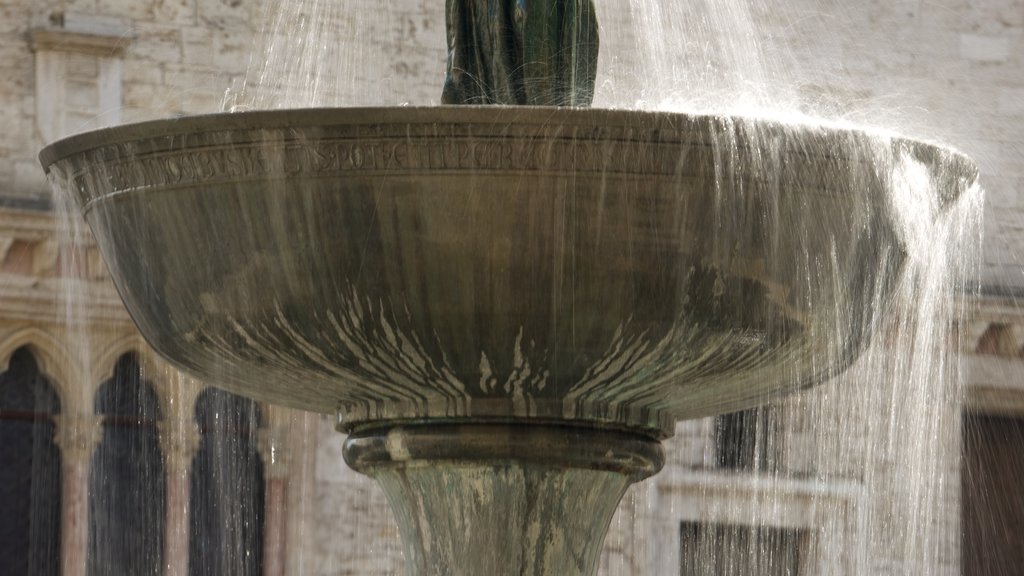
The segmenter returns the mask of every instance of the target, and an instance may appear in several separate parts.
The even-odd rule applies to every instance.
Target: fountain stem
[[[402,533],[410,576],[591,576],[595,573],[604,537],[618,503],[630,484],[658,472],[665,457],[659,441],[636,433],[552,425],[480,424],[420,424],[379,428],[350,435],[345,445],[345,460],[353,469],[372,476],[385,490]]]
[[[589,106],[593,98],[599,45],[597,20],[593,0],[446,0],[448,53],[447,73],[442,99],[445,104],[483,104],[569,106]]]

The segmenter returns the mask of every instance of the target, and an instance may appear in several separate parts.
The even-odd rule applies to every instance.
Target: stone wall
[[[729,6],[747,27],[783,48],[757,55],[765,65],[792,74],[797,109],[830,111],[855,120],[952,143],[979,161],[988,195],[983,283],[999,294],[1024,287],[1020,257],[1024,242],[1024,0],[866,0],[856,3],[790,0],[780,7],[764,2],[680,2],[659,21],[646,20],[644,1],[598,0],[604,41],[597,102],[624,106],[648,95],[647,83],[673,84],[645,75],[645,42],[675,41],[650,37],[652,29],[673,34],[673,19],[684,19],[712,6]],[[278,33],[274,45],[261,44],[257,31],[280,4],[245,0],[10,0],[0,3],[0,204],[7,206],[0,219],[1,320],[8,329],[34,323],[61,324],[52,310],[60,290],[54,277],[54,232],[38,222],[41,213],[20,211],[47,204],[48,192],[35,155],[41,146],[59,136],[115,123],[215,111],[258,94],[282,105],[291,101],[268,92],[298,90],[302,79],[277,87],[246,70],[252,53],[273,55],[273,70],[290,70],[304,54],[293,38]],[[844,550],[842,535],[859,529],[864,489],[863,467],[871,452],[859,448],[850,459],[826,461],[809,457],[823,440],[791,426],[792,478],[770,485],[709,469],[709,422],[683,423],[670,451],[675,458],[664,474],[631,491],[613,522],[602,564],[602,574],[672,574],[680,520],[741,517],[769,496],[795,524],[829,527],[837,542],[823,542],[839,560],[822,573],[901,573],[900,558],[879,557],[871,569],[859,564],[873,549]],[[289,574],[394,574],[401,568],[401,549],[381,491],[340,464],[341,436],[334,432],[331,419],[318,417],[305,424],[299,467],[289,498],[296,519],[289,524]],[[341,48],[324,62],[335,77],[317,101],[358,105],[437,103],[444,65],[442,0],[337,0],[326,14],[338,27],[324,32],[325,41]],[[963,350],[981,393],[971,397],[973,409],[1024,411],[1019,384],[1023,321],[1013,300],[984,299]],[[953,552],[924,573],[956,571]],[[983,346],[992,329],[1004,344],[998,356]],[[795,413],[824,400],[813,396],[792,400]],[[730,24],[711,20],[701,24],[730,35]],[[687,54],[702,54],[704,47],[684,44]],[[751,55],[733,49],[734,64]],[[102,271],[92,270],[89,279],[102,282]],[[956,495],[945,499],[955,513]],[[886,473],[885,462],[871,468]],[[683,70],[693,63],[675,62]]]
[[[792,42],[801,48],[801,60],[819,64],[823,71],[813,89],[844,91],[876,110],[879,121],[864,113],[867,121],[893,127],[916,136],[948,142],[970,155],[979,164],[987,194],[984,280],[985,284],[1021,286],[1021,212],[1024,195],[1024,148],[1021,135],[1024,124],[1024,2],[1017,0],[947,0],[940,2],[870,1],[847,7],[822,20],[831,25],[827,39],[818,38],[818,47],[793,37]],[[809,2],[804,14],[814,15],[815,5]]]
[[[806,109],[822,109],[866,122],[952,143],[976,159],[984,172],[988,198],[985,280],[992,284],[1024,284],[1019,269],[1021,190],[1024,185],[1024,156],[1019,135],[1024,124],[1024,4],[1019,0],[946,0],[936,3],[869,1],[850,5],[791,0],[782,7],[769,7],[755,1],[747,11],[732,8],[729,14],[748,19],[752,29],[781,50],[762,53],[761,64],[774,71],[777,59],[786,60]],[[243,85],[252,52],[265,53],[256,33],[279,6],[249,0],[175,1],[92,0],[49,2],[6,1],[0,8],[0,148],[0,191],[4,196],[43,197],[46,193],[34,155],[39,146],[57,136],[112,123],[216,111],[223,107],[226,89]],[[337,24],[323,32],[324,43],[342,48],[320,64],[339,79],[324,102],[363,105],[432,104],[438,100],[444,63],[443,1],[423,0],[382,3],[371,0],[336,0],[329,15]],[[629,105],[644,95],[644,27],[651,28],[645,2],[598,1],[602,24],[603,44],[598,102]],[[120,109],[96,94],[105,55],[120,60]],[[68,38],[41,43],[33,41],[34,29],[104,35],[109,41],[85,54]],[[286,38],[271,50],[279,70],[297,67],[296,61],[317,60],[292,48],[295,38]],[[63,77],[48,79],[36,54],[70,49]],[[720,3],[705,0],[664,15],[684,19]],[[702,24],[729,35],[728,21]],[[725,60],[720,67],[758,60]],[[700,66],[676,68],[702,74]],[[249,75],[249,88],[261,80]],[[51,115],[66,116],[56,123]]]

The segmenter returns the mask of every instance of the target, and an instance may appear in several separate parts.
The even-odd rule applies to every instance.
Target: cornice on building
[[[31,46],[34,52],[46,51],[69,52],[106,57],[119,56],[123,53],[129,39],[122,35],[113,36],[86,32],[76,32],[63,29],[42,28],[31,30],[30,35]]]
[[[36,52],[46,51],[69,52],[106,57],[120,57],[134,36],[128,21],[121,19],[59,11],[51,13],[28,33],[32,50]]]
[[[113,286],[109,281],[97,247],[82,224],[60,218],[53,212],[0,207],[0,319],[11,321],[29,321],[45,324],[88,323],[98,322],[130,325],[130,320]],[[75,276],[67,276],[71,271],[63,260],[70,257],[76,258],[80,263],[75,269]],[[72,230],[75,226],[78,237],[72,242]],[[76,307],[69,306],[76,302],[86,303]]]
[[[0,321],[27,321],[40,324],[119,324],[132,325],[130,319],[113,287],[91,285],[73,281],[69,285],[61,278],[39,279],[20,275],[0,274]],[[77,302],[87,302],[81,306],[68,306],[72,299]],[[75,310],[71,315],[67,310]]]

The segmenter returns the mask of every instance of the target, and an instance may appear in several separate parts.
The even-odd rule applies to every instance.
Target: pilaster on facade
[[[190,417],[186,420],[172,418],[158,422],[159,439],[160,447],[166,463],[166,468],[168,476],[179,475],[187,476],[191,469],[193,459],[198,450],[201,438],[198,428]]]
[[[313,511],[317,504],[315,496],[317,492],[316,473],[321,415],[297,410],[288,410],[291,471],[288,481],[288,488],[283,520],[284,526],[284,533],[281,537],[284,549],[281,554],[285,564],[281,567],[281,574],[303,574],[308,572],[303,561],[308,558],[307,545],[310,535],[324,527],[316,521]]]
[[[193,460],[201,442],[198,428],[190,417],[171,417],[158,423],[160,445],[166,464],[165,468],[167,492],[167,502],[165,524],[164,556],[166,564],[165,569],[166,576],[186,576],[188,572],[189,519],[191,506],[191,473]]]
[[[292,454],[290,448],[290,411],[279,406],[267,406],[266,411],[266,425],[258,430],[257,447],[264,465],[265,487],[264,575],[269,576],[284,573],[287,565],[286,555],[288,534],[287,515],[289,485],[291,476]]]
[[[55,442],[61,452],[62,460],[66,465],[88,464],[101,439],[102,430],[100,418],[92,414],[60,414],[54,417],[56,427]]]
[[[202,385],[175,369],[159,358],[147,347],[147,354],[143,358],[147,376],[152,382],[160,398],[164,413],[164,419],[159,425],[161,448],[167,461],[169,473],[173,470],[185,473],[191,470],[192,461],[200,446],[201,436],[198,426],[194,418],[195,402]]]
[[[65,413],[55,418],[56,425],[55,440],[61,452],[63,468],[62,521],[62,574],[69,576],[84,576],[88,549],[88,487],[91,458],[101,439],[101,419],[93,414]]]
[[[257,431],[257,449],[264,466],[266,478],[269,480],[274,479],[283,479],[289,476],[292,457],[290,447],[290,410],[277,406],[265,406],[266,424]]]

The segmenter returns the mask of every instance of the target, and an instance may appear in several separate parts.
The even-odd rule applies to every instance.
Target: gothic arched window
[[[162,574],[165,506],[165,485],[164,464],[159,445],[157,423],[161,417],[158,398],[151,384],[144,379],[137,355],[130,353],[124,355],[117,361],[111,378],[101,384],[95,398],[95,412],[102,417],[102,438],[92,458],[89,482],[89,540],[88,575],[93,576],[157,576]]]
[[[254,401],[213,388],[206,388],[196,400],[195,415],[201,436],[199,448],[193,461],[190,483],[190,521],[189,576],[260,576],[263,567],[264,501],[263,465],[257,450],[257,430],[260,424],[259,408]]]
[[[37,362],[27,347],[21,347],[13,353],[6,371],[0,375],[0,574],[15,576],[57,576],[60,563],[61,466],[59,453],[54,441],[55,426],[53,416],[60,412],[60,399],[50,383],[40,372]]]

